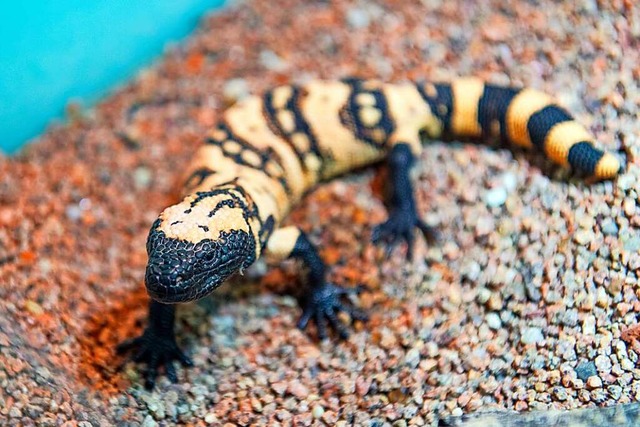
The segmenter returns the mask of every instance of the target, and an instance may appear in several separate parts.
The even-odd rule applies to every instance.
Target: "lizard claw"
[[[173,361],[177,360],[184,366],[193,366],[192,360],[184,354],[177,344],[174,336],[168,336],[160,334],[152,328],[147,328],[143,334],[139,337],[124,341],[117,346],[116,350],[118,354],[131,353],[125,362],[132,361],[136,363],[147,363],[147,369],[145,373],[145,388],[149,390],[153,389],[158,375],[158,368],[164,367],[165,373],[170,381],[177,382],[177,377],[175,367]]]
[[[349,304],[341,302],[341,297],[348,294],[359,293],[362,289],[361,287],[350,289],[340,287],[330,283],[325,284],[312,288],[312,291],[303,307],[303,313],[297,323],[297,327],[302,330],[306,328],[312,318],[316,324],[319,339],[323,340],[327,338],[327,324],[336,331],[341,339],[347,339],[349,335],[349,331],[342,321],[336,315],[341,311],[348,313],[353,321],[357,320],[366,321],[368,318],[365,313]]]
[[[413,247],[415,242],[414,229],[417,228],[421,231],[428,243],[433,244],[439,240],[439,235],[436,229],[427,225],[425,222],[418,218],[417,213],[407,210],[397,210],[391,214],[388,220],[376,226],[373,230],[371,237],[372,242],[375,244],[383,243],[386,248],[386,253],[388,257],[399,242],[404,240],[407,244],[407,259],[413,258]]]

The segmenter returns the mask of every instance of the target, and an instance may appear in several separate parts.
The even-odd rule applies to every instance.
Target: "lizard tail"
[[[486,84],[476,78],[459,78],[447,84],[430,84],[418,85],[419,89],[435,115],[442,125],[444,132],[456,137],[473,137],[500,136],[502,139],[518,146],[540,150],[551,160],[557,164],[570,167],[599,179],[609,179],[615,177],[621,170],[620,161],[613,155],[595,148],[593,136],[565,110],[556,104],[551,96],[531,88],[520,89]]]

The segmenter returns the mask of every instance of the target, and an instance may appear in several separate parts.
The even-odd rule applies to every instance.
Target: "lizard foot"
[[[177,377],[173,361],[177,360],[181,362],[183,366],[193,366],[192,360],[181,351],[176,342],[174,336],[161,334],[152,328],[147,328],[141,336],[127,340],[119,344],[116,349],[119,354],[130,353],[127,361],[132,361],[138,363],[142,362],[147,364],[147,369],[144,375],[145,379],[145,387],[148,391],[154,388],[156,379],[158,375],[158,368],[163,366],[167,376],[172,383],[177,383]]]
[[[436,242],[439,238],[439,234],[436,229],[428,225],[418,217],[417,213],[410,210],[396,210],[390,216],[388,220],[376,226],[373,230],[371,238],[374,244],[384,243],[387,250],[387,255],[390,255],[395,246],[403,240],[407,242],[407,258],[411,259],[413,255],[413,247],[415,242],[414,233],[414,228],[418,228],[422,233],[427,242],[431,244]]]
[[[358,320],[364,321],[368,320],[368,316],[362,311],[352,306],[351,304],[342,302],[342,297],[350,294],[359,293],[361,288],[346,289],[330,283],[326,283],[319,286],[313,287],[310,294],[305,302],[303,306],[303,313],[297,323],[297,327],[302,330],[306,328],[311,319],[315,321],[320,340],[326,339],[327,335],[327,322],[337,332],[341,339],[346,339],[349,335],[347,328],[341,320],[337,318],[337,313],[341,311],[348,313],[353,321]]]

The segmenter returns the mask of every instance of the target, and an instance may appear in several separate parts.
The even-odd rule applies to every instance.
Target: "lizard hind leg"
[[[269,258],[276,260],[283,260],[289,258],[301,259],[308,269],[307,281],[308,289],[305,293],[302,304],[303,313],[297,323],[298,329],[305,329],[311,320],[315,321],[319,339],[324,340],[327,336],[327,330],[328,324],[343,339],[347,338],[349,334],[348,329],[338,317],[339,312],[345,312],[351,317],[352,321],[359,320],[366,321],[367,317],[365,313],[343,300],[345,296],[359,292],[361,288],[343,288],[335,284],[326,281],[326,266],[318,254],[315,248],[303,232],[296,227],[285,227],[275,230],[266,245],[266,253]]]

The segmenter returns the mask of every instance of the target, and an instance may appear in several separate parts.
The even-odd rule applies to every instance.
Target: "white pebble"
[[[313,407],[312,413],[313,417],[317,419],[321,418],[325,411],[323,407],[319,405],[317,405]]]
[[[602,387],[602,381],[599,377],[594,375],[594,376],[589,377],[587,380],[587,386],[592,389],[594,389]]]
[[[591,315],[587,315],[583,321],[582,326],[582,330],[584,335],[595,335],[596,329],[596,321],[595,316]]]
[[[496,187],[486,192],[483,199],[486,205],[490,207],[498,207],[503,205],[506,201],[508,196],[507,191],[504,187]]]
[[[405,356],[404,363],[414,368],[419,364],[420,360],[420,354],[419,349],[414,347],[407,352]]]
[[[153,418],[151,415],[147,415],[144,420],[142,426],[145,427],[154,427],[158,426],[158,424]]]
[[[501,319],[500,318],[498,314],[494,312],[491,312],[486,315],[486,322],[489,327],[494,330],[499,330],[502,325]]]
[[[501,180],[503,184],[505,189],[509,192],[513,191],[516,189],[517,185],[517,179],[516,175],[510,172],[506,172],[501,176]]]
[[[74,204],[74,205],[68,205],[65,211],[68,218],[73,221],[77,221],[81,218],[82,214],[82,211],[79,206]]]
[[[236,102],[248,96],[249,94],[249,88],[246,80],[241,78],[236,78],[228,81],[224,84],[223,91],[223,95],[225,99]]]
[[[522,333],[521,340],[522,344],[536,344],[540,343],[544,341],[544,337],[540,328],[536,327],[530,327],[524,329]]]
[[[347,11],[346,18],[347,22],[349,26],[355,29],[360,29],[368,27],[370,23],[370,19],[368,13],[362,9],[358,8],[352,8]]]
[[[152,178],[152,173],[150,169],[146,167],[142,166],[135,169],[134,174],[134,186],[139,190],[143,190],[148,188],[151,182]]]
[[[280,72],[285,70],[288,66],[287,62],[279,56],[274,52],[270,50],[264,50],[260,52],[260,63],[266,68],[272,71]]]

